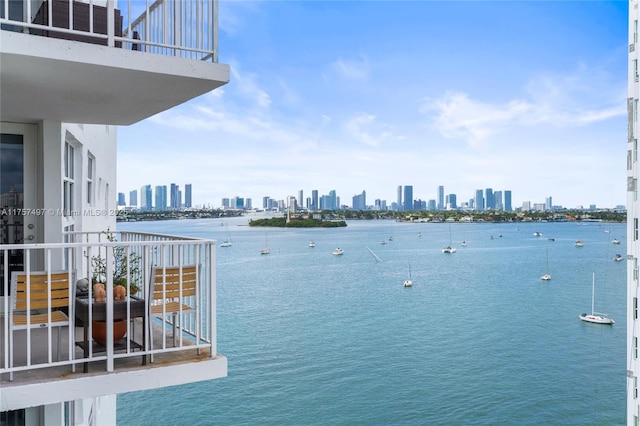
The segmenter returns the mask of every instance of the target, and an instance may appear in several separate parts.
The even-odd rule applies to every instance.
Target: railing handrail
[[[117,35],[113,28],[116,23],[114,18],[115,4],[114,0],[107,0],[107,29],[106,34],[96,32],[94,26],[94,9],[105,7],[89,2],[89,31],[74,28],[74,13],[69,13],[67,27],[53,26],[53,7],[51,1],[42,4],[47,4],[47,22],[43,24],[32,22],[36,15],[36,11],[31,10],[31,2],[25,2],[26,10],[16,16],[10,16],[8,2],[5,2],[0,19],[0,25],[19,28],[24,32],[31,30],[89,37],[98,40],[105,40],[107,46],[123,48],[167,56],[175,56],[203,61],[217,62],[218,14],[217,0],[156,0],[147,6],[138,17],[132,19],[130,13],[132,0],[126,0],[126,5],[117,11],[126,10],[126,22],[122,22],[121,35]],[[75,1],[71,0],[69,4],[69,12],[73,11]]]

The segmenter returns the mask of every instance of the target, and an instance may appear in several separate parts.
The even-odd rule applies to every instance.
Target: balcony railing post
[[[216,319],[217,315],[216,306],[216,270],[215,265],[216,245],[210,242],[206,242],[209,252],[207,258],[209,263],[208,267],[209,287],[210,294],[209,309],[210,321],[209,326],[211,342],[211,358],[215,358],[217,354],[217,340]]]
[[[108,0],[107,3],[107,44],[110,48],[115,46],[115,0]]]

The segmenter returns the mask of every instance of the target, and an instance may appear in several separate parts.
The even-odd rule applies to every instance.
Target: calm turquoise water
[[[626,253],[625,225],[588,223],[498,224],[412,224],[383,221],[350,221],[345,229],[249,229],[246,217],[227,221],[233,247],[217,249],[218,281],[218,350],[229,358],[228,378],[159,390],[118,396],[118,423],[124,425],[191,424],[195,425],[370,424],[485,425],[616,425],[625,423],[625,371],[626,277],[625,262],[613,262],[616,252]],[[228,237],[221,221],[212,219],[120,224],[118,230],[133,230],[224,239]],[[577,318],[581,312],[590,311],[592,272],[596,272],[596,310],[609,313],[617,322],[614,326],[587,324]],[[401,286],[408,274],[409,263],[414,283],[410,289]],[[547,249],[552,282],[539,280],[547,267]],[[458,251],[451,255],[440,252],[451,240]],[[259,255],[266,239],[272,251],[268,256]],[[344,256],[332,256],[334,247],[344,248]],[[585,240],[583,248],[574,248],[575,239]],[[376,263],[367,246],[383,260]],[[316,242],[316,248],[308,248],[309,239]],[[544,237],[531,235],[538,229]],[[615,237],[623,244],[610,244]]]

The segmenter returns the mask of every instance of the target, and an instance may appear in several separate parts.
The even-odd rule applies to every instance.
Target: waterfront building
[[[103,232],[116,229],[116,188],[117,128],[148,119],[229,82],[230,69],[217,61],[217,0],[197,0],[140,2],[131,0],[49,1],[1,1],[0,28],[0,161],[0,192],[7,201],[14,187],[16,207],[35,214],[3,218],[0,222],[0,325],[4,329],[0,370],[0,408],[3,424],[54,425],[116,425],[116,395],[226,377],[227,359],[217,353],[216,318],[215,241],[179,238],[132,232],[112,232],[117,242],[107,241]],[[193,315],[182,314],[176,329],[151,315],[151,276],[159,277],[173,266],[184,267],[182,277],[192,263],[198,295],[204,303],[180,300],[193,306]],[[38,279],[52,289],[54,278],[59,278],[61,291],[46,293],[41,303],[44,317],[27,310],[21,312],[28,328],[14,329],[18,292],[9,291],[12,282],[28,288]],[[103,272],[93,260],[115,258],[116,247],[125,247],[130,261],[136,253],[141,275],[126,271],[123,276],[134,298],[114,301],[115,266],[108,261]],[[106,301],[99,305],[90,297],[75,297],[93,278],[105,280]],[[128,337],[115,345],[115,324],[122,318]],[[151,186],[146,185],[141,194],[141,205],[151,208]],[[100,324],[106,329],[104,345],[91,344]],[[67,306],[66,312],[53,312],[54,296]],[[6,223],[19,233],[6,233]],[[129,204],[138,204],[133,190]],[[159,301],[162,312],[167,312],[168,306]],[[172,167],[170,154],[165,167]]]
[[[178,209],[180,208],[181,200],[179,187],[176,183],[171,183],[170,186],[170,208],[173,209]]]
[[[406,185],[404,186],[403,197],[404,201],[403,208],[405,211],[409,211],[413,209],[413,187],[410,185]]]
[[[485,204],[484,206],[485,210],[495,210],[495,201],[493,192],[492,188],[487,188],[485,191]]]
[[[318,210],[319,204],[318,194],[318,190],[312,190],[311,203],[310,209],[313,210]]]
[[[427,210],[432,211],[434,211],[436,208],[436,200],[432,199],[430,201],[429,199],[427,206]]]
[[[448,194],[446,197],[446,210],[456,210],[457,208],[457,198],[456,194]]]
[[[118,195],[118,206],[125,206],[125,194],[121,192],[119,192]]]
[[[304,203],[303,205],[304,199],[303,190],[300,190],[298,191],[297,204],[300,209],[304,208]]]
[[[401,184],[397,188],[397,201],[396,203],[398,207],[397,206],[397,210],[399,210],[403,209],[403,202],[402,193],[403,189]]]
[[[165,211],[167,208],[167,186],[166,185],[162,186],[155,186],[155,211]]]
[[[474,201],[474,209],[477,211],[483,211],[485,208],[483,193],[483,189],[477,189]]]
[[[550,196],[545,199],[545,210],[549,211],[553,210],[552,197]]]
[[[366,192],[363,190],[361,194],[355,195],[353,196],[352,201],[352,209],[355,210],[365,210],[367,209],[366,200]]]
[[[529,201],[524,201],[522,205],[522,211],[531,211],[531,202]]]
[[[137,207],[138,205],[138,203],[137,190],[133,190],[129,192],[129,207]]]
[[[495,191],[494,193],[495,209],[501,211],[505,210],[504,209],[503,198],[503,192],[501,191]]]
[[[640,129],[638,125],[638,114],[640,95],[639,47],[638,24],[640,19],[639,0],[629,0],[628,41],[628,78],[627,111],[628,115],[627,150],[627,263],[627,332],[626,388],[627,402],[626,413],[628,426],[637,426],[640,422],[640,397],[639,393],[640,363],[640,306],[639,302],[640,294],[640,267],[639,263],[640,253],[639,225],[640,219],[640,202],[638,198],[638,177],[640,173],[640,166],[638,162],[638,136]]]
[[[444,186],[439,186],[438,188],[438,192],[437,201],[438,199],[437,205],[437,209],[439,210],[443,210],[445,209],[444,190]]]
[[[512,194],[511,190],[505,190],[504,193],[504,210],[507,211],[512,211]]]
[[[190,184],[186,184],[185,187],[185,201],[184,206],[185,208],[189,208],[193,207],[192,202],[192,185]],[[164,187],[165,195],[165,206],[166,204],[166,186]]]
[[[152,201],[152,192],[151,185],[146,185],[141,187],[140,191],[141,201],[140,208],[144,211],[148,211],[152,210],[153,206]]]

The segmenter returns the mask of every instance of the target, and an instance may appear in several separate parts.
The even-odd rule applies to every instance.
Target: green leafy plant
[[[135,294],[140,291],[141,273],[141,256],[134,252],[127,252],[127,247],[117,245],[112,247],[113,251],[113,286],[121,285],[126,288],[129,283],[129,294]],[[92,276],[92,284],[101,283],[106,283],[107,271],[107,259],[99,255],[91,256]],[[107,240],[111,242],[117,242],[115,235],[108,231],[103,231],[106,235]]]

